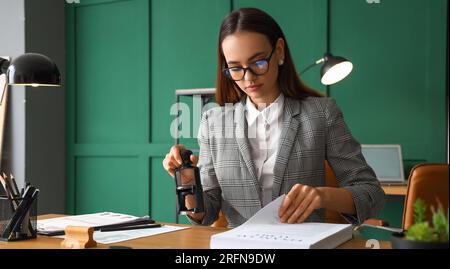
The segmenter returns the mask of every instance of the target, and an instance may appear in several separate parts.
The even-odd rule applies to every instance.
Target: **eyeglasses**
[[[246,68],[241,67],[237,67],[223,68],[222,70],[225,75],[230,79],[234,81],[239,81],[243,80],[248,69],[253,74],[256,76],[260,76],[263,75],[267,73],[269,69],[269,63],[275,49],[274,47],[268,58],[263,59],[256,61],[252,63]]]

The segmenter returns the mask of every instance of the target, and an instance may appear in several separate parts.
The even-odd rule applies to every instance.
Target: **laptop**
[[[362,149],[362,153],[364,157],[369,165],[374,171],[377,177],[381,184],[390,185],[406,185],[407,183],[404,176],[403,163],[401,145],[395,144],[390,145],[361,145]]]

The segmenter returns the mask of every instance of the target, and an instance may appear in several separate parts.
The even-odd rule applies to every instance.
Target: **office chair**
[[[444,210],[448,210],[449,194],[449,164],[437,164],[425,163],[414,166],[410,173],[408,183],[407,193],[405,199],[403,215],[402,227],[405,231],[412,225],[414,224],[414,202],[419,198],[423,200],[427,206],[426,219],[432,224],[432,214],[430,207],[437,209],[439,204],[443,206]]]

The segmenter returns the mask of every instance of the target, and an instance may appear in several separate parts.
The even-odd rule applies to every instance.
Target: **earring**
[[[282,66],[284,64],[284,60],[282,59],[280,59],[279,62],[279,66]]]

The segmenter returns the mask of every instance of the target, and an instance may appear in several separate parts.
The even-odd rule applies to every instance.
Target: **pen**
[[[145,225],[138,225],[121,227],[111,228],[103,228],[98,231],[105,232],[117,231],[128,230],[140,229],[153,228],[158,228],[163,226],[160,224],[149,224]]]
[[[10,185],[12,185],[12,189],[14,190],[14,195],[16,198],[19,194],[19,190],[17,184],[13,175],[11,174],[10,173],[9,181],[11,182]]]
[[[145,218],[146,219],[141,219],[143,218],[139,219],[126,223],[120,223],[107,225],[96,227],[94,227],[95,232],[96,231],[104,229],[110,229],[123,227],[127,227],[141,225],[150,224],[154,224],[155,222],[154,220]]]

